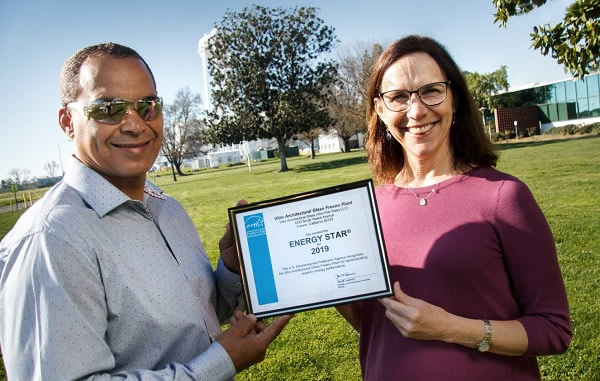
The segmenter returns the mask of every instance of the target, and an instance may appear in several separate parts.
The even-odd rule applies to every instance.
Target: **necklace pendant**
[[[421,197],[419,203],[421,206],[425,206],[427,203],[426,199],[422,198]]]

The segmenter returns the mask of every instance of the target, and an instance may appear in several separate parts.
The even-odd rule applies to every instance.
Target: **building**
[[[360,148],[364,148],[364,141],[362,133],[358,133],[352,136],[349,141],[349,147],[344,147],[344,141],[334,132],[326,134],[322,134],[318,136],[318,152],[323,153],[344,152],[344,149],[348,151],[352,149]]]
[[[600,122],[600,72],[586,76],[581,80],[569,79],[548,83],[537,83],[494,96],[492,101],[500,106],[494,110],[494,115],[496,127],[496,132],[511,132],[515,131],[520,134],[529,128],[536,128],[536,132],[542,133],[553,127],[560,127],[572,124],[580,125]]]

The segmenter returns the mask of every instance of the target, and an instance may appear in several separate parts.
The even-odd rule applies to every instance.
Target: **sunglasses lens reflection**
[[[129,108],[134,105],[134,102],[122,101],[100,101],[89,105],[86,109],[86,113],[88,117],[102,123],[109,124],[117,124],[121,122],[125,116]],[[145,121],[150,121],[155,119],[162,113],[162,107],[160,98],[150,97],[152,98],[144,98],[136,102],[135,101],[135,108],[138,115]]]
[[[146,121],[154,120],[161,113],[162,107],[159,103],[154,100],[146,100],[142,101],[138,101],[136,111],[141,118]]]

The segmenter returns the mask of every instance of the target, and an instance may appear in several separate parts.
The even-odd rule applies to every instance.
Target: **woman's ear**
[[[66,107],[61,107],[58,112],[58,121],[60,126],[63,131],[70,139],[74,139],[74,131],[72,118],[70,113]]]
[[[374,97],[374,108],[379,118],[383,123],[387,125],[383,117],[384,111],[384,107],[383,102],[380,98],[376,97],[375,99]]]

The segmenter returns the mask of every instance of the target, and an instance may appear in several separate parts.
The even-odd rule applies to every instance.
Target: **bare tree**
[[[355,96],[355,101],[351,103],[353,108],[347,110],[364,120],[369,100],[367,99],[368,85],[373,69],[374,64],[383,51],[382,44],[376,43],[357,42],[350,46],[343,47],[338,50],[339,74],[339,79],[345,91],[347,96]]]
[[[28,169],[14,168],[9,171],[9,181],[18,185],[22,185],[28,182],[29,181],[29,177],[31,172]]]
[[[56,172],[57,171],[59,166],[57,162],[53,160],[44,164],[44,169],[47,173],[49,178],[50,177],[54,177]]]
[[[183,175],[181,170],[181,166],[184,160],[198,156],[204,152],[200,149],[203,143],[203,126],[199,118],[201,101],[200,95],[192,93],[188,87],[177,91],[174,103],[165,107],[164,112],[164,134],[161,152],[176,170],[179,175]]]
[[[356,98],[350,95],[342,88],[338,88],[333,100],[329,105],[329,113],[335,120],[332,128],[336,133],[337,136],[342,139],[344,146],[343,151],[348,153],[350,149],[349,142],[352,137],[358,133],[365,131],[365,125],[364,118],[359,117],[359,115],[355,111],[361,107],[356,104]]]
[[[316,155],[315,148],[315,139],[317,139],[319,135],[327,131],[326,128],[315,127],[317,128],[312,128],[305,132],[299,134],[297,138],[310,146],[311,154],[311,159],[315,159]]]
[[[329,113],[335,120],[333,128],[344,143],[344,151],[349,152],[349,139],[360,132],[366,132],[366,112],[368,104],[367,94],[368,90],[368,84],[372,71],[373,65],[383,50],[381,44],[370,44],[362,42],[358,42],[353,45],[340,48],[337,53],[337,58],[339,67],[338,81],[332,88],[333,95],[329,107]]]

